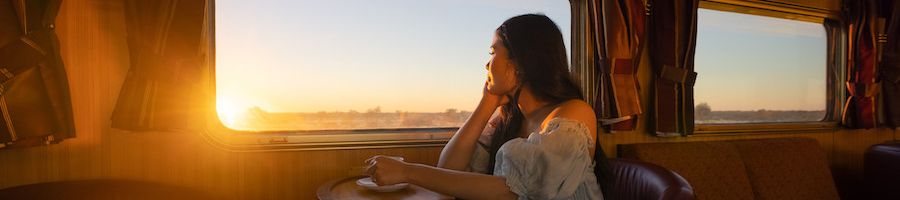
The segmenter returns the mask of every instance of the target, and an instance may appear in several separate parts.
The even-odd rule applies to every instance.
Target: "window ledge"
[[[769,123],[747,124],[710,124],[696,125],[694,131],[695,135],[712,134],[710,135],[733,134],[760,133],[794,132],[803,131],[812,131],[835,130],[839,128],[838,122],[804,122],[802,123]]]
[[[231,151],[247,152],[264,151],[294,151],[317,150],[334,150],[357,149],[427,147],[433,147],[444,146],[458,128],[393,129],[367,130],[327,131],[279,131],[261,132],[239,131],[220,126],[206,128],[203,134],[207,140],[215,146]]]

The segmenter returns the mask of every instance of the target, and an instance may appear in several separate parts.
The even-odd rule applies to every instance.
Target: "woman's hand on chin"
[[[366,172],[377,185],[390,185],[408,182],[408,168],[412,165],[403,161],[386,156],[377,155],[365,160],[368,165]]]
[[[509,98],[505,95],[499,95],[491,93],[488,88],[488,82],[485,82],[485,84],[483,90],[483,95],[481,101],[482,104],[486,104],[495,108],[505,104],[509,102]]]

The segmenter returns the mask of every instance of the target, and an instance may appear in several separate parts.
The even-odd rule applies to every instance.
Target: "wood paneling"
[[[406,157],[408,161],[430,164],[437,163],[440,147],[349,150],[281,152],[232,152],[212,146],[197,133],[147,132],[131,132],[111,129],[109,119],[128,67],[128,51],[126,47],[123,5],[121,1],[107,0],[65,0],[56,24],[62,44],[62,54],[68,70],[76,123],[77,137],[55,145],[0,151],[0,188],[33,183],[66,180],[112,178],[150,181],[198,189],[229,199],[313,199],[318,186],[330,180],[358,173],[364,159],[377,154],[397,155]],[[645,133],[646,121],[642,116],[637,131],[601,134],[601,143],[609,156],[615,155],[615,144],[655,142],[675,142],[797,136],[817,139],[827,153],[836,177],[840,180],[858,178],[862,168],[862,153],[869,145],[896,138],[896,131],[883,129],[867,130],[846,130],[783,134],[759,134],[719,135],[661,138]],[[649,65],[639,67],[639,81],[645,86],[650,75]],[[641,87],[642,103],[648,106],[649,87]],[[645,57],[642,63],[648,63]]]

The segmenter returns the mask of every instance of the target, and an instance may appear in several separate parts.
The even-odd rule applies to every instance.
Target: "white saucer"
[[[364,177],[366,178],[361,178],[356,181],[357,185],[361,186],[365,188],[379,192],[392,192],[400,190],[405,188],[408,187],[408,183],[402,183],[391,185],[378,186],[377,184],[372,181],[370,177]]]

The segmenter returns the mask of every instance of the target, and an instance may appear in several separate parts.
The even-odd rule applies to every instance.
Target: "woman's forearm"
[[[469,162],[475,149],[475,146],[477,141],[497,106],[489,103],[481,102],[472,114],[458,131],[449,141],[442,150],[437,166],[437,167],[456,170],[465,170],[469,164]]]
[[[433,191],[465,199],[516,199],[517,195],[508,190],[505,178],[501,177],[477,173],[460,171],[445,169],[419,164],[413,164],[408,167],[407,176],[408,182],[425,188]]]

